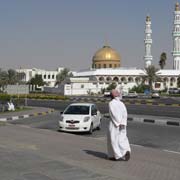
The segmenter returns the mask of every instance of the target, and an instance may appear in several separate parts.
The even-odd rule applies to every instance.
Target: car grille
[[[75,124],[79,123],[79,121],[77,120],[66,120],[66,123]]]

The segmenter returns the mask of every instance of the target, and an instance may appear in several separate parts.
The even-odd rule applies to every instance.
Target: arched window
[[[166,76],[163,80],[164,82],[168,82],[169,81],[167,77]]]
[[[118,82],[119,80],[119,78],[118,77],[114,77],[113,80],[114,81]]]
[[[129,77],[128,80],[128,82],[133,82],[133,78],[131,77]]]
[[[122,82],[126,82],[126,78],[124,77],[122,77],[121,80]]]
[[[99,77],[99,81],[104,81],[104,77],[100,76],[102,77]]]
[[[175,82],[175,78],[173,76],[170,80],[171,83],[174,83]]]
[[[106,79],[107,81],[111,81],[112,79],[112,78],[108,76]]]
[[[141,79],[140,77],[136,77],[135,80],[137,84],[140,83]]]

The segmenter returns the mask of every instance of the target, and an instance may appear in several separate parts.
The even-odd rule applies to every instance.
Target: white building
[[[35,77],[36,73],[37,75],[41,75],[43,80],[47,85],[47,86],[54,87],[54,86],[56,82],[56,78],[57,74],[61,72],[64,68],[65,67],[58,67],[56,71],[51,71],[34,68],[30,69],[16,69],[17,72],[21,74],[21,78],[20,79],[25,82],[27,82],[32,79],[31,78]]]

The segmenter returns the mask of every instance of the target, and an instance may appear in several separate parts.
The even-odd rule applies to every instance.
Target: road
[[[164,150],[177,152],[180,153],[180,131],[179,127],[165,126],[150,124],[146,124],[133,122],[129,122],[128,125],[128,136],[131,144],[143,146],[153,148]],[[34,128],[47,129],[54,131],[58,131],[58,127],[59,111],[55,111],[52,115],[41,116],[30,118],[18,120],[11,122],[12,124],[16,124],[25,126],[29,126]],[[106,138],[106,134],[108,122],[108,119],[104,118],[102,124],[102,129],[99,131],[94,131],[93,135],[90,135],[86,133],[75,133],[78,135],[89,137],[96,138],[104,140]]]
[[[156,116],[163,116],[180,118],[180,106],[178,107],[171,106],[167,105],[163,106],[151,105],[142,104],[126,104],[127,108],[129,114],[151,115]],[[73,102],[80,102],[80,100],[70,101],[62,101],[44,100],[30,100],[29,98],[28,103],[28,105],[31,106],[50,107],[59,110],[63,110],[69,104]],[[160,99],[150,100],[154,102],[154,104],[158,103],[171,104],[176,104],[180,103],[179,99],[166,98]],[[95,102],[102,113],[108,113],[108,102]],[[131,102],[133,103],[133,101],[144,101],[146,100],[138,99],[131,99]],[[126,102],[129,100],[125,99],[125,103]],[[89,100],[83,100],[86,102]]]

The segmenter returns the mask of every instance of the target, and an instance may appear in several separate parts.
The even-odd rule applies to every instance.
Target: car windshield
[[[89,106],[74,105],[69,106],[65,111],[64,114],[83,114],[85,115],[89,114]]]

